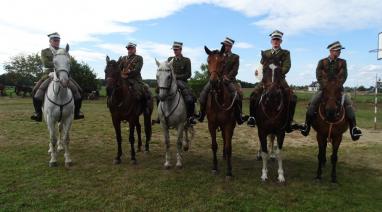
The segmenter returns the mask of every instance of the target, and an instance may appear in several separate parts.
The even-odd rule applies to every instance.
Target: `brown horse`
[[[257,107],[256,116],[258,128],[258,135],[261,146],[261,154],[263,165],[261,179],[265,182],[268,178],[267,162],[269,158],[268,156],[267,139],[268,135],[276,136],[277,140],[277,148],[275,152],[278,163],[278,179],[280,183],[285,181],[282,163],[281,151],[283,146],[285,135],[285,128],[287,124],[289,111],[288,111],[291,94],[282,87],[282,82],[281,68],[275,65],[280,63],[272,58],[268,58],[262,51],[263,71],[263,75],[262,82],[264,87],[263,92],[258,102],[259,106]]]
[[[342,79],[337,78],[329,79],[324,71],[323,76],[325,82],[325,86],[323,87],[321,101],[319,105],[317,118],[314,119],[312,123],[313,128],[317,131],[317,140],[319,149],[318,158],[318,166],[316,179],[321,181],[322,169],[326,162],[326,151],[327,143],[330,142],[332,143],[332,151],[331,160],[332,166],[331,179],[333,183],[337,182],[336,171],[337,156],[339,147],[342,140],[342,136],[344,132],[348,129],[348,121],[345,115],[345,110],[343,104],[344,97],[342,94]],[[343,74],[338,74],[339,77]]]
[[[131,147],[131,160],[135,165],[136,161],[134,143],[134,134],[135,128],[137,129],[138,139],[138,151],[140,151],[142,146],[141,135],[141,127],[139,121],[139,116],[143,113],[144,117],[145,133],[146,136],[145,151],[149,152],[149,143],[151,139],[152,132],[151,123],[151,116],[154,105],[150,104],[148,110],[145,109],[143,103],[137,100],[132,90],[131,86],[127,84],[126,80],[122,79],[118,63],[114,60],[111,60],[107,55],[106,60],[105,76],[107,93],[108,99],[107,104],[111,113],[113,125],[115,130],[118,149],[117,155],[114,161],[115,165],[121,163],[122,148],[121,144],[122,140],[121,133],[121,122],[126,120],[129,124],[129,139]]]
[[[223,157],[227,162],[226,178],[229,179],[232,177],[232,165],[231,161],[232,149],[232,138],[236,124],[236,120],[234,114],[234,104],[235,98],[231,96],[228,86],[224,81],[219,78],[223,56],[224,49],[211,51],[205,45],[205,51],[208,55],[208,68],[210,76],[211,89],[207,99],[206,111],[208,122],[208,126],[212,141],[213,161],[213,166],[212,171],[215,175],[218,171],[217,158],[216,154],[218,147],[216,139],[216,131],[220,128],[223,140]]]

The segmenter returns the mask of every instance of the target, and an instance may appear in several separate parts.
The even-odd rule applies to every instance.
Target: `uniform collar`
[[[281,48],[281,47],[276,49],[274,48],[271,49],[271,54],[278,54],[276,53],[280,52]]]
[[[50,45],[49,48],[53,54],[55,54],[59,48],[57,48],[57,49]]]
[[[225,53],[222,55],[226,56],[230,56],[234,53],[230,52],[227,52],[229,53]]]
[[[135,54],[131,54],[133,55],[129,55],[126,57],[131,58],[135,56],[137,55]]]
[[[183,55],[181,54],[178,56],[174,56],[175,61],[176,60],[180,60],[179,59],[183,58]]]
[[[332,57],[328,56],[327,58],[329,62],[337,61],[338,59],[339,58],[334,59],[334,60],[330,58]]]

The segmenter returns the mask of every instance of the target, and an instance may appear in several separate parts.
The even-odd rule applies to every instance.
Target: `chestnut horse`
[[[129,139],[131,147],[131,160],[133,164],[136,164],[136,157],[134,145],[134,132],[137,128],[138,140],[138,151],[140,151],[142,146],[141,137],[141,127],[139,121],[139,116],[143,113],[144,117],[145,135],[146,136],[145,151],[149,152],[149,143],[152,135],[151,116],[153,108],[153,104],[149,105],[148,111],[146,111],[142,102],[137,100],[130,86],[126,81],[122,79],[118,62],[111,60],[107,55],[106,60],[105,76],[107,93],[108,99],[107,104],[111,113],[113,125],[114,126],[118,148],[117,156],[115,157],[114,164],[118,164],[121,163],[122,148],[121,125],[121,121],[127,121],[129,125]]]
[[[344,104],[344,94],[342,94],[342,78],[341,80],[342,73],[338,73],[339,78],[335,77],[329,80],[325,72],[323,72],[324,87],[322,89],[322,95],[321,100],[319,104],[317,117],[312,121],[312,127],[316,130],[317,134],[316,136],[318,144],[319,149],[318,158],[318,166],[316,179],[321,181],[322,177],[322,168],[326,162],[326,151],[327,143],[330,142],[332,143],[332,151],[331,160],[332,166],[331,179],[333,183],[337,183],[336,170],[337,156],[339,147],[342,140],[343,133],[348,129],[348,121],[345,114]]]
[[[227,162],[226,178],[229,179],[232,177],[232,165],[231,161],[232,149],[232,138],[236,124],[236,120],[234,114],[234,105],[235,97],[231,96],[228,86],[219,77],[222,66],[224,49],[211,51],[205,46],[205,51],[208,55],[207,61],[208,63],[208,69],[210,76],[211,89],[208,95],[206,110],[209,131],[211,136],[213,156],[213,166],[212,171],[215,175],[218,172],[217,157],[216,153],[218,148],[216,137],[216,131],[220,128],[223,140],[223,157]]]
[[[258,133],[261,149],[261,156],[263,164],[261,179],[265,182],[268,178],[268,174],[267,163],[269,158],[268,154],[267,137],[269,136],[272,143],[276,136],[277,142],[277,147],[275,151],[275,155],[278,162],[278,182],[285,182],[281,153],[285,136],[285,129],[288,119],[289,110],[288,111],[291,94],[282,87],[282,81],[281,68],[273,64],[281,64],[277,61],[273,61],[275,60],[267,57],[262,51],[263,71],[263,75],[262,82],[264,87],[263,92],[258,103],[256,114],[258,126]],[[270,152],[273,152],[272,148]]]

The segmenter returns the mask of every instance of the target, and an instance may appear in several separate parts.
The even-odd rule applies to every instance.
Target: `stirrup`
[[[361,130],[357,127],[353,127],[351,130],[351,136],[353,141],[354,139],[354,141],[359,139],[361,135],[362,136],[363,135]]]
[[[306,137],[307,136],[309,135],[310,130],[310,126],[309,126],[306,124],[305,124],[301,127],[300,131],[302,135]]]
[[[255,127],[256,123],[255,117],[251,116],[248,118],[247,125],[251,127]]]

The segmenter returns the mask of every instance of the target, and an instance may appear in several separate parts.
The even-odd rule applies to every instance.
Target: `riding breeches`
[[[193,104],[195,103],[195,98],[190,87],[188,86],[187,82],[181,80],[177,80],[177,85],[182,94],[183,97],[186,102],[186,103]]]
[[[44,97],[46,91],[50,83],[53,79],[54,78],[48,77],[47,78],[43,78],[37,82],[33,90],[35,91],[33,96],[35,96],[33,97],[42,101]],[[71,78],[69,80],[68,86],[69,88],[72,92],[74,99],[77,100],[81,99],[81,96],[80,91],[82,90],[78,84]]]

